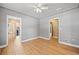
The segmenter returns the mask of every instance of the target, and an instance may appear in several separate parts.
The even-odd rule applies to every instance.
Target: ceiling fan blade
[[[41,14],[42,10],[40,9],[34,9],[34,12],[38,12],[36,13],[40,12]]]
[[[40,9],[38,9],[41,14],[42,10]]]
[[[41,7],[41,9],[48,9],[48,7]]]

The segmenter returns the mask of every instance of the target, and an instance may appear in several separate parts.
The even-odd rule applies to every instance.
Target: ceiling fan
[[[44,10],[49,8],[48,7],[44,5],[39,3],[40,4],[37,4],[33,5],[34,10],[35,11],[33,12],[40,13]]]

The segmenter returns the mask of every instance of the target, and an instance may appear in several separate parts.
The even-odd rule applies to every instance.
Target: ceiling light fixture
[[[41,14],[42,10],[48,9],[48,7],[43,5],[39,3],[40,4],[33,5],[34,11],[35,12],[39,13],[40,12]]]

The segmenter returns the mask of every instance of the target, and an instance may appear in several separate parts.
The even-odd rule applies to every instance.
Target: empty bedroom
[[[0,3],[0,55],[79,55],[79,3]]]

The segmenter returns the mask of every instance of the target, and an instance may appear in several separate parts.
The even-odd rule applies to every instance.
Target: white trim
[[[6,28],[7,26],[6,33],[7,31],[6,37],[7,35],[6,45],[8,45],[8,14],[7,17],[7,21]]]
[[[51,25],[50,24],[50,19],[49,22],[49,41],[52,33],[50,32],[51,28],[50,30]]]
[[[18,20],[22,18],[14,16],[8,15],[7,16],[9,18],[18,19]]]
[[[63,44],[68,45],[74,47],[79,48],[79,46],[74,44],[63,42],[59,41],[60,44]]]
[[[50,40],[51,39],[44,37],[40,36],[37,38],[42,38],[46,40]]]
[[[6,26],[7,28],[7,32],[6,30],[7,34],[6,33],[7,37],[7,41],[6,44],[8,47],[8,19],[11,18],[18,20],[20,20],[20,25],[21,25],[20,30],[20,39],[21,37],[22,32],[21,34],[22,28],[21,29],[22,25],[22,21],[21,20],[23,20],[19,17],[11,16],[12,15],[7,15],[7,22]]]
[[[57,36],[53,36],[53,38],[59,38]]]
[[[38,36],[38,37],[31,38],[24,40],[20,41],[22,42],[26,42],[32,40],[39,39],[37,38],[42,38],[46,40],[49,40],[49,38],[45,38],[45,37]]]
[[[5,45],[0,46],[0,48],[4,48],[8,46],[7,44]]]
[[[25,40],[21,40],[21,42],[26,42],[32,40],[34,40],[40,37],[33,37],[35,38],[30,38]]]

